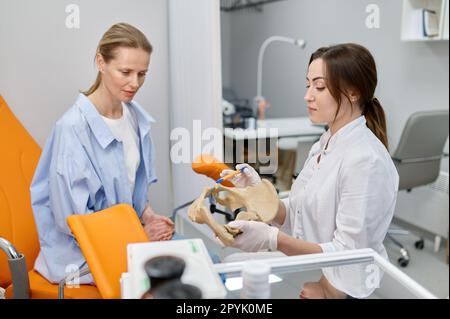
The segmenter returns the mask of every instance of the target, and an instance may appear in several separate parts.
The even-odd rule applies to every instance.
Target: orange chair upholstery
[[[196,158],[192,164],[192,168],[196,173],[205,175],[213,179],[213,180],[217,180],[221,178],[220,173],[225,169],[231,169],[227,165],[219,161],[211,155],[207,154],[201,154]],[[230,181],[224,180],[221,184],[228,187],[235,187]]]
[[[4,99],[0,95],[0,147],[2,156],[0,156],[0,236],[13,244],[18,251],[26,257],[27,268],[29,272],[30,298],[58,298],[58,285],[49,282],[33,270],[33,266],[40,249],[37,231],[32,210],[29,189],[33,175],[41,154],[41,150],[39,146],[10,110]],[[13,288],[11,284],[11,276],[6,256],[0,249],[0,286],[6,288],[6,297],[13,297]],[[82,298],[99,298],[100,296],[95,287],[88,285],[83,285],[78,289],[65,289],[67,297]]]
[[[72,215],[67,218],[68,224],[79,244],[101,296],[108,299],[117,299],[121,297],[120,284],[120,278],[122,274],[127,271],[127,245],[131,243],[149,242],[148,238],[144,230],[134,209],[129,204],[119,204],[98,212],[86,215]]]
[[[30,293],[30,299],[56,299],[58,296],[58,285],[50,283],[36,271],[29,271]],[[92,285],[78,285],[80,286],[71,288],[66,286],[64,290],[64,299],[101,299],[101,295],[96,287]],[[13,299],[13,286],[9,286],[4,297]]]

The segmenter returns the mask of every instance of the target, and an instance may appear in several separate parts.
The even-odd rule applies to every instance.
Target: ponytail
[[[386,124],[386,120],[384,111],[380,103],[377,98],[373,98],[369,102],[365,103],[363,109],[363,114],[366,119],[366,125],[382,143],[388,150],[388,144]]]
[[[102,73],[98,72],[96,79],[93,85],[86,91],[80,92],[87,96],[91,95],[93,92],[97,90],[100,85],[101,81],[101,74]]]

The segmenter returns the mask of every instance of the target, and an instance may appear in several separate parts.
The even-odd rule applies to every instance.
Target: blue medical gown
[[[59,282],[75,269],[85,265],[85,260],[79,247],[68,226],[66,219],[73,214],[86,214],[105,209],[119,203],[127,203],[133,206],[140,218],[148,199],[148,189],[151,184],[157,181],[154,166],[155,153],[150,131],[152,119],[135,101],[128,103],[130,111],[137,120],[140,143],[140,164],[137,170],[134,193],[132,194],[128,179],[122,144],[112,134],[95,107],[85,95],[80,94],[75,103],[56,124],[44,148],[30,188],[33,211],[38,232],[41,249],[35,263],[35,269],[53,283]],[[89,275],[80,278],[80,283],[89,283],[93,281]]]

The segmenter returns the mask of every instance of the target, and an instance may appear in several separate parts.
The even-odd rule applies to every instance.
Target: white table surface
[[[308,117],[290,117],[288,118],[278,118],[261,120],[257,120],[257,129],[244,129],[236,128],[238,129],[225,128],[224,133],[225,137],[236,140],[263,138],[274,138],[300,136],[320,136],[324,131],[324,125],[318,125],[312,124]]]

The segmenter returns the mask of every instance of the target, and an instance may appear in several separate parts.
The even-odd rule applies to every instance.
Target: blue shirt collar
[[[104,150],[115,138],[97,110],[90,100],[84,94],[80,93],[76,101],[76,104],[86,119],[95,137]],[[137,120],[139,133],[142,138],[149,133],[151,125],[155,120],[143,110],[141,106],[132,101],[133,102],[127,103],[131,111]]]
[[[130,110],[136,118],[138,125],[139,132],[141,137],[142,138],[148,134],[149,134],[151,127],[151,123],[155,122],[154,118],[149,115],[137,102],[133,101],[129,103],[126,104],[128,105]]]

